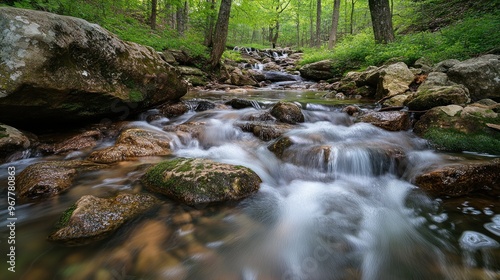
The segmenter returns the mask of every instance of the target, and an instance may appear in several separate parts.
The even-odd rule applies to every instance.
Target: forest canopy
[[[410,63],[423,56],[433,61],[451,58],[463,59],[480,54],[500,52],[500,36],[494,36],[500,29],[500,1],[481,0],[477,1],[451,0],[231,0],[230,11],[227,35],[227,46],[251,46],[259,48],[288,47],[305,50],[304,63],[330,58],[336,59],[347,68],[352,68],[381,63],[393,57],[401,57],[403,61]],[[217,19],[222,1],[212,0],[7,0],[5,5],[41,10],[78,17],[100,24],[123,39],[137,42],[158,49],[182,49],[194,56],[208,59],[213,45]],[[378,29],[372,25],[374,5],[388,4],[378,15],[380,20],[387,20],[394,32],[377,39],[377,33],[387,31],[387,25]]]

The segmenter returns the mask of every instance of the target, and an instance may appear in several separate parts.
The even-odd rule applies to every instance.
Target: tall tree
[[[321,0],[317,0],[317,5],[316,28],[316,45],[317,47],[321,47],[321,13],[322,7]]]
[[[225,49],[226,45],[230,15],[232,0],[222,0],[220,5],[218,17],[215,28],[215,33],[213,39],[213,45],[211,50],[210,59],[210,64],[213,69],[220,65],[220,59]]]
[[[375,39],[376,43],[388,43],[393,42],[395,38],[393,29],[391,11],[389,3],[389,0],[369,0],[369,6],[374,34]]]
[[[213,43],[213,37],[215,21],[215,0],[208,0],[206,1],[210,4],[209,6],[209,10],[206,21],[207,21],[207,26],[208,24],[205,34],[205,39],[204,44],[209,47],[212,47]]]
[[[334,4],[332,16],[332,26],[329,38],[328,49],[332,49],[336,43],[337,39],[337,33],[339,21],[340,13],[340,0],[334,0]]]

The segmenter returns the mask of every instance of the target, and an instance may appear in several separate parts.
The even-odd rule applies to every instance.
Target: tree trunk
[[[316,45],[317,47],[321,47],[321,0],[317,0],[317,6],[316,29]]]
[[[369,0],[369,5],[373,28],[375,40],[376,43],[389,43],[394,41],[394,33],[393,29],[392,22],[391,12],[389,4],[389,0]]]
[[[310,23],[309,21],[310,27],[309,25],[310,33],[310,40],[309,44],[311,48],[312,47],[315,45],[315,38],[313,28],[313,1],[311,0],[310,5]]]
[[[354,34],[353,28],[354,26],[354,15],[355,5],[356,1],[355,0],[351,0],[351,6],[350,23],[350,33],[351,35]]]
[[[207,2],[210,2],[210,9],[209,14],[207,17],[207,24],[208,26],[206,30],[205,39],[205,43],[204,41],[205,46],[210,47],[208,48],[212,47],[213,43],[214,26],[215,22],[215,0],[207,0]]]
[[[150,25],[151,29],[156,29],[156,25],[157,11],[157,0],[151,0],[151,8]]]
[[[329,49],[332,49],[336,43],[337,39],[337,32],[338,28],[339,18],[340,10],[339,12],[340,6],[340,0],[334,0],[334,5],[332,17],[332,25],[328,46]]]
[[[210,60],[210,64],[212,68],[217,68],[220,64],[220,59],[225,49],[228,31],[228,27],[229,23],[232,0],[222,0],[215,28],[215,32],[213,42],[213,46],[211,51]]]

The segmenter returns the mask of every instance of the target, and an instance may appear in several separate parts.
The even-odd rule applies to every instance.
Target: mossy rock
[[[457,105],[461,105],[466,104],[470,102],[469,92],[468,89],[461,85],[454,85],[452,86],[447,86],[427,87],[423,90],[419,90],[415,96],[411,97],[405,102],[410,110],[428,110],[435,107],[441,106],[445,106],[454,104]]]
[[[459,107],[454,105],[433,108],[423,115],[415,125],[414,132],[418,135],[429,140],[434,147],[439,150],[454,152],[459,152],[466,151],[491,154],[500,155],[500,131],[491,128],[486,124],[500,124],[500,116],[492,111],[485,109],[484,114],[480,113],[476,110],[470,108],[475,106],[473,104],[461,110],[448,110],[450,106]]]
[[[123,193],[111,198],[100,198],[88,195],[82,197],[62,214],[56,226],[56,230],[47,238],[51,241],[54,241],[73,246],[87,244],[107,237],[126,222],[154,206],[158,201],[155,197],[149,194],[135,194]]]
[[[176,159],[164,161],[150,168],[142,178],[145,188],[153,192],[163,194],[173,199],[189,205],[193,205],[220,202],[240,200],[258,191],[261,181],[257,174],[248,168],[241,166],[220,163],[206,159],[199,159],[177,158]]]

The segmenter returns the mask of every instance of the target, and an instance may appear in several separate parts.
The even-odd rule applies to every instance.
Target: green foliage
[[[423,138],[429,139],[436,148],[447,151],[453,152],[472,151],[470,152],[486,153],[494,155],[500,155],[500,139],[488,135],[480,134],[471,135],[462,133],[452,129],[444,129],[434,128],[427,131]]]
[[[243,60],[243,59],[240,52],[237,51],[227,50],[223,53],[222,57],[222,61],[226,60],[226,59],[237,62],[242,62]]]

